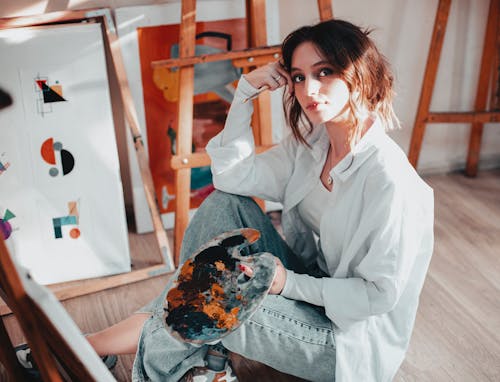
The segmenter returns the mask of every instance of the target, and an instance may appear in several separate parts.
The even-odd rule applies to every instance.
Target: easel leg
[[[480,69],[480,75],[479,77],[474,110],[485,110],[487,105],[488,93],[490,80],[492,77],[492,71],[497,69],[494,66],[495,58],[498,54],[497,46],[499,26],[498,19],[500,8],[500,0],[491,0],[489,10]],[[481,143],[483,131],[483,123],[473,123],[471,129],[466,168],[465,172],[467,176],[473,177],[477,175]],[[492,83],[493,90],[499,84]]]
[[[411,139],[408,157],[411,164],[416,168],[417,166],[426,126],[426,122],[429,112],[430,105],[441,54],[450,8],[451,0],[440,0],[438,6],[431,41],[419,102]]]
[[[194,66],[184,67],[179,69],[179,82],[181,85],[179,91],[178,114],[177,151],[180,156],[191,154],[193,122],[194,73]],[[178,264],[183,236],[189,221],[191,168],[184,168],[176,171],[175,180],[175,192],[176,196],[175,209],[174,247],[175,259],[175,264]],[[196,11],[196,0],[182,0],[181,20],[179,36],[179,58],[193,56],[195,53],[195,45],[196,23],[195,19]]]
[[[320,17],[320,20],[323,21],[329,20],[334,18],[333,12],[332,1],[333,0],[319,0],[317,1],[318,5],[318,9]]]

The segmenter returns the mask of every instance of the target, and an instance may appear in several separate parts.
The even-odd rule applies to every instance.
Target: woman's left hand
[[[290,75],[286,71],[279,61],[277,61],[260,67],[244,75],[247,81],[254,87],[258,89],[265,87],[270,90],[275,90],[279,88],[288,84],[288,88],[291,89],[292,87],[292,81]]]
[[[276,267],[275,275],[270,289],[268,294],[280,294],[285,286],[286,280],[286,270],[279,258],[275,257]],[[249,277],[253,277],[254,271],[249,267],[244,265],[240,265],[240,269]]]

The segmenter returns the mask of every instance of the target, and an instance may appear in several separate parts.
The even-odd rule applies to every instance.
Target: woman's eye
[[[318,77],[323,77],[333,74],[333,70],[332,70],[328,68],[324,68],[320,70],[318,74]]]
[[[292,76],[292,80],[294,83],[298,83],[304,80],[304,76],[300,74],[297,74]]]

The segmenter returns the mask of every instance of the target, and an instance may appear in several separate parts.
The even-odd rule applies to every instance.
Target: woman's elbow
[[[395,308],[399,301],[400,295],[400,290],[396,282],[387,280],[384,282],[373,282],[371,288],[369,288],[369,296],[371,304],[371,315],[377,315],[387,313],[391,311]]]

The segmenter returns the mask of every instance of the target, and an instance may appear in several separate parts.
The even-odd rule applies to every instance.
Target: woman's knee
[[[229,193],[218,190],[214,190],[205,200],[202,204],[203,207],[215,208],[220,209],[237,209],[241,207],[248,208],[259,207],[252,198],[244,196]]]
[[[251,198],[231,194],[216,190],[209,195],[200,206],[193,217],[188,226],[183,239],[183,243],[181,251],[181,261],[185,261],[190,256],[202,245],[216,236],[224,232],[239,228],[244,228],[246,217],[252,213],[253,208],[259,208]]]
[[[229,229],[244,228],[244,222],[257,214],[264,214],[252,198],[228,193],[222,191],[216,190],[209,195],[200,206],[193,217],[188,228],[192,228],[196,231],[207,228],[210,226],[215,229],[220,228],[224,231]]]

